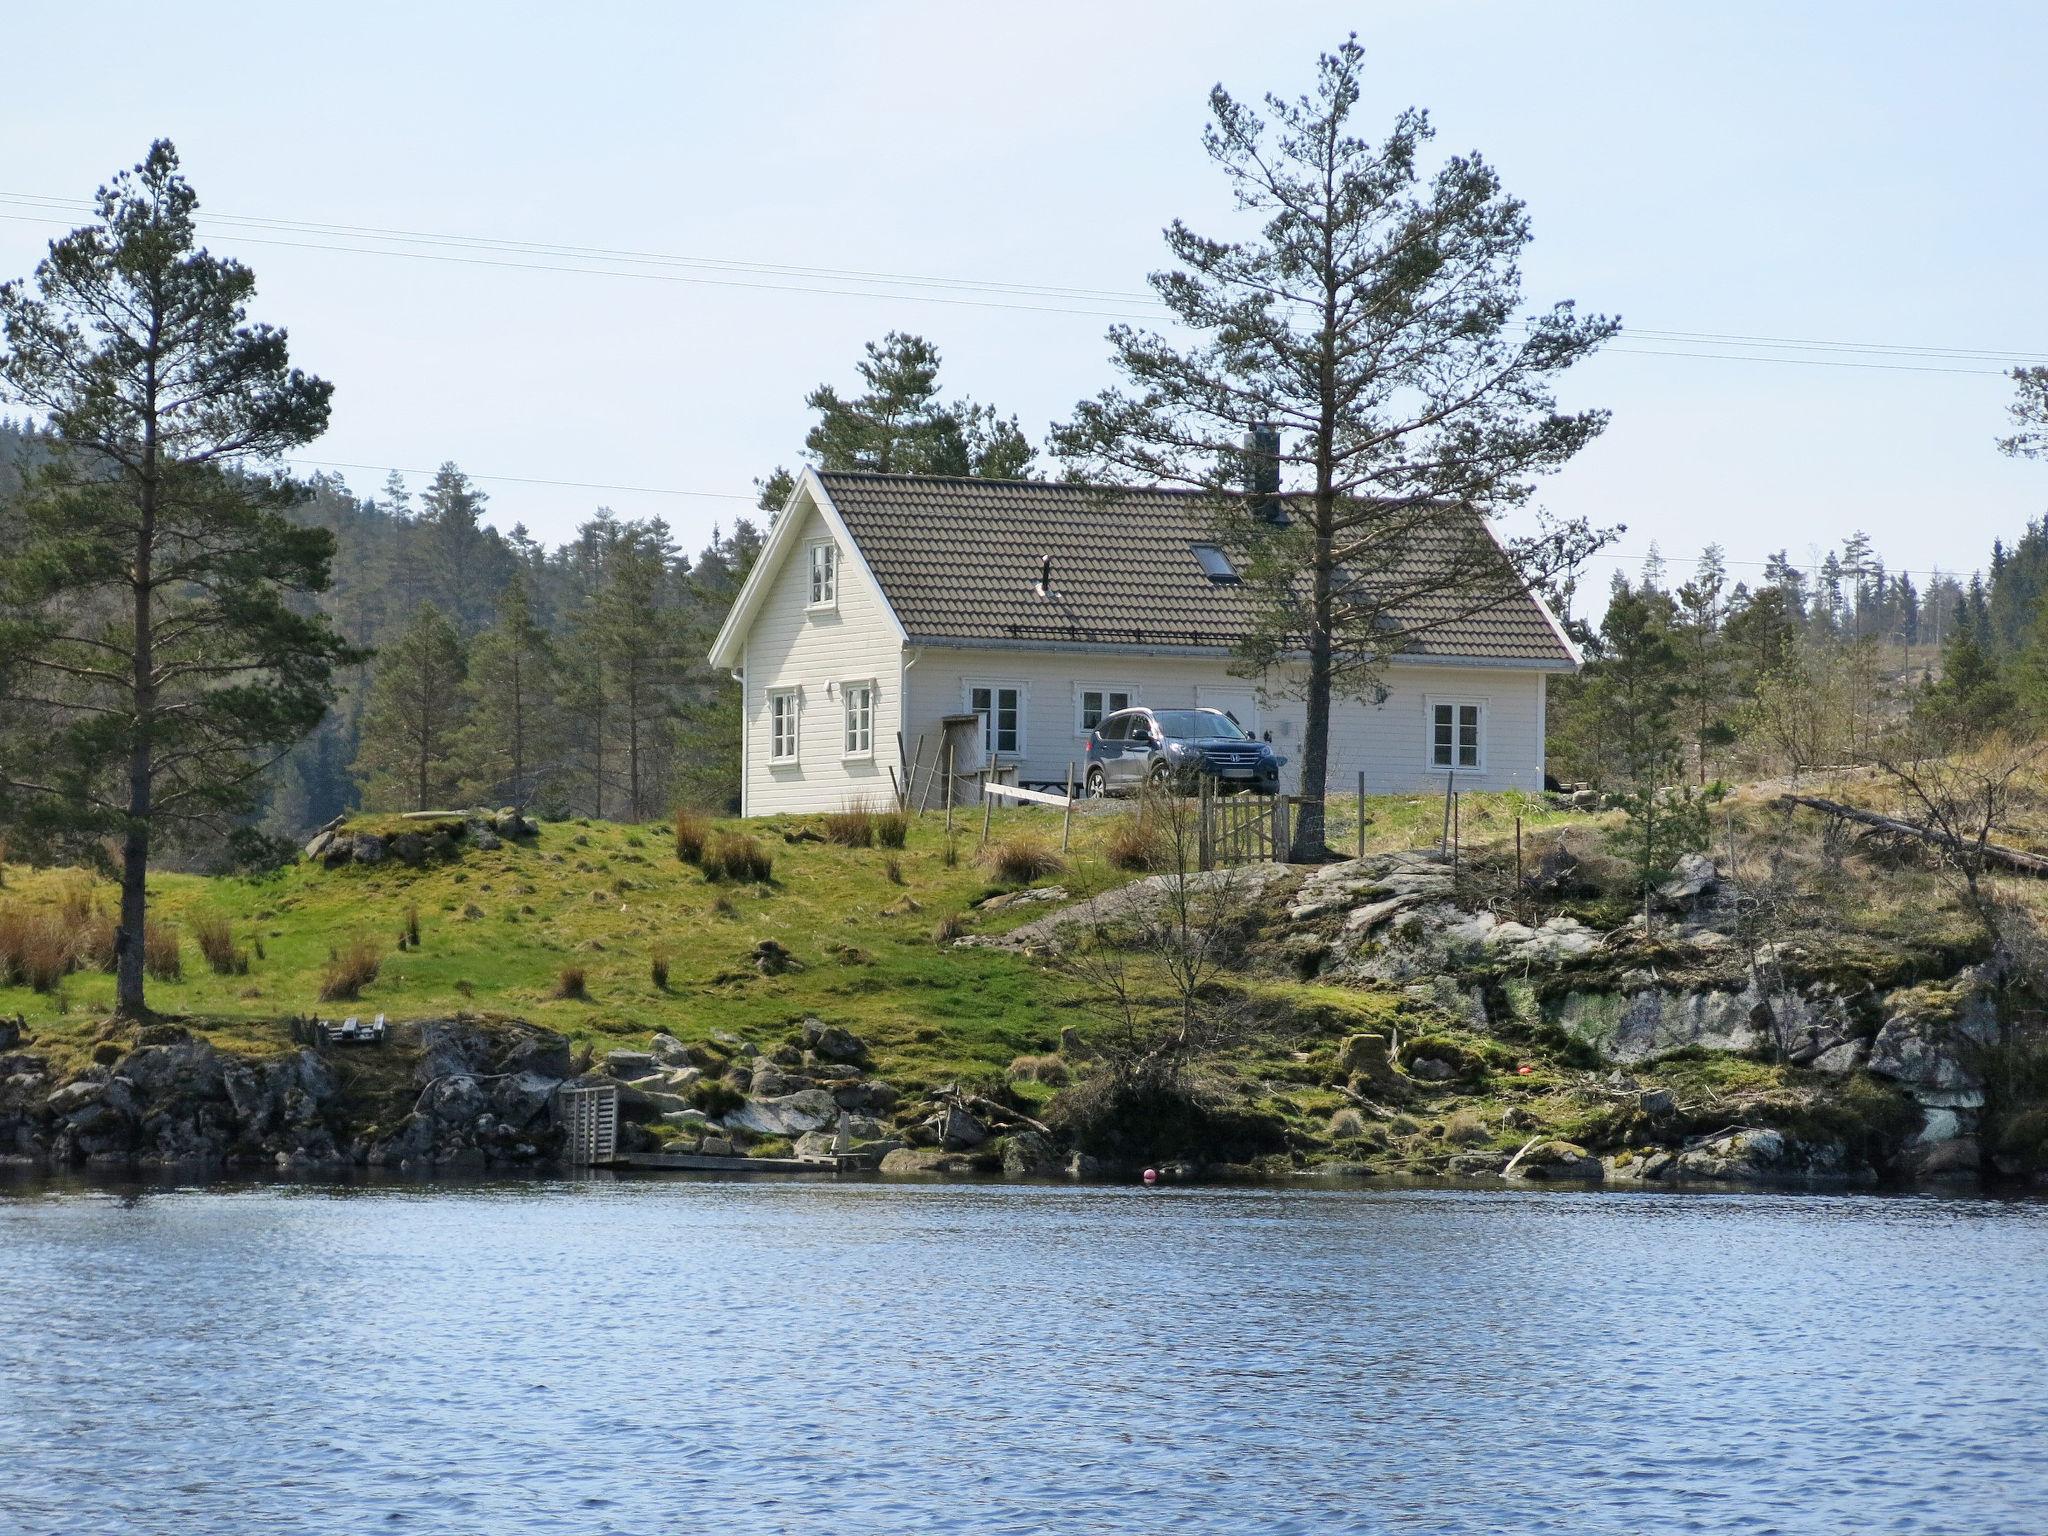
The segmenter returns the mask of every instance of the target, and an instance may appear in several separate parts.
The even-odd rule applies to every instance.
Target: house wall
[[[1162,708],[1228,704],[1244,723],[1243,704],[1257,709],[1256,730],[1270,731],[1276,748],[1289,759],[1282,781],[1289,793],[1298,790],[1304,706],[1275,692],[1259,702],[1256,683],[1231,676],[1224,659],[1169,657],[1100,657],[1068,652],[911,647],[906,678],[905,753],[923,736],[926,763],[934,760],[943,716],[966,712],[968,689],[977,683],[1019,685],[1024,691],[1021,777],[1027,781],[1064,782],[1070,763],[1081,773],[1084,742],[1077,725],[1078,697],[1083,685],[1132,689],[1133,703]],[[1387,673],[1388,698],[1378,706],[1340,698],[1333,706],[1329,793],[1353,793],[1361,769],[1373,794],[1442,787],[1445,774],[1428,766],[1426,709],[1430,700],[1479,700],[1485,705],[1484,770],[1458,772],[1459,785],[1475,789],[1542,788],[1545,672],[1522,668],[1397,665]]]
[[[902,652],[892,620],[878,592],[864,579],[841,540],[837,605],[830,610],[809,610],[809,544],[832,534],[816,508],[803,498],[787,514],[804,520],[747,636],[744,669],[744,815],[835,809],[863,796],[878,805],[893,798],[888,769],[897,762],[896,734],[902,719]],[[844,756],[844,684],[869,680],[876,686],[872,755],[864,760]],[[789,765],[771,761],[769,693],[780,687],[797,688],[801,702],[798,759]]]

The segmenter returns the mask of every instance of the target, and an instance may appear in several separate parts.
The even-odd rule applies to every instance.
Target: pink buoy
[[[1524,1063],[1519,1066],[1518,1071],[1518,1075],[1533,1075],[1535,1068],[1530,1064]]]
[[[1142,1177],[1144,1183],[1148,1185],[1155,1184],[1158,1180],[1159,1176],[1157,1170],[1152,1168],[1148,1168],[1144,1170]]]

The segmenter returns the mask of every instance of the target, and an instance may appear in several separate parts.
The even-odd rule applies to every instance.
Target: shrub
[[[1490,1139],[1490,1134],[1481,1115],[1475,1110],[1468,1107],[1456,1111],[1445,1121],[1444,1138],[1448,1141],[1462,1145],[1473,1145]]]
[[[1007,1075],[1013,1079],[1025,1079],[1057,1087],[1066,1085],[1070,1080],[1070,1072],[1064,1059],[1056,1054],[1042,1055],[1023,1055],[1012,1060]]]
[[[950,869],[957,867],[959,860],[958,844],[956,839],[949,836],[944,846],[942,854],[942,863],[945,868]]]
[[[905,845],[909,826],[909,816],[901,809],[878,812],[873,819],[875,841],[884,848],[901,850]]]
[[[0,983],[27,986],[38,992],[48,993],[55,989],[73,965],[73,949],[59,920],[50,913],[31,911],[23,907],[0,908]]]
[[[739,834],[719,834],[707,850],[703,867],[707,878],[714,880],[768,882],[772,876],[773,860],[771,854],[753,837]]]
[[[1048,841],[1035,835],[1017,834],[988,846],[983,853],[984,862],[1003,881],[1017,883],[1031,882],[1062,870],[1065,862]]]
[[[1365,1132],[1365,1120],[1358,1109],[1347,1107],[1338,1110],[1332,1115],[1328,1124],[1328,1135],[1335,1140],[1348,1140],[1361,1138]]]
[[[666,950],[657,949],[650,955],[650,973],[653,983],[657,989],[664,991],[668,990],[670,973],[670,956]]]
[[[892,857],[885,860],[883,870],[885,878],[889,883],[900,886],[905,884],[901,863],[897,858]]]
[[[875,815],[864,800],[855,800],[839,811],[828,812],[822,817],[824,835],[827,841],[844,847],[859,848],[872,847],[875,837]]]
[[[1111,825],[1103,844],[1104,856],[1113,867],[1129,871],[1151,870],[1163,863],[1163,840],[1154,824],[1140,814],[1123,816]]]
[[[176,981],[182,977],[182,962],[179,933],[173,925],[150,920],[145,923],[144,938],[144,969],[149,978],[165,981]]]
[[[319,997],[323,1001],[352,1001],[358,998],[364,988],[376,980],[381,967],[381,956],[372,941],[358,936],[340,950],[332,951],[324,973]]]
[[[111,974],[116,968],[116,924],[110,915],[98,910],[91,911],[74,931],[71,938],[72,965],[80,969],[92,969]]]
[[[731,1085],[719,1078],[708,1076],[700,1079],[690,1087],[689,1095],[692,1105],[712,1118],[720,1118],[741,1106],[745,1101],[745,1095]]]
[[[416,905],[408,905],[405,911],[405,924],[404,935],[411,948],[418,949],[421,943],[419,913]]]
[[[701,865],[712,834],[710,820],[700,812],[679,807],[674,814],[674,833],[676,856],[682,862],[692,865]]]
[[[563,967],[559,972],[551,996],[559,1000],[588,1000],[587,978],[585,970],[579,966]]]
[[[191,920],[194,938],[209,968],[217,975],[246,975],[249,968],[249,953],[235,948],[230,925],[226,919],[214,914],[203,914]]]
[[[940,918],[934,927],[933,938],[935,945],[943,946],[964,934],[968,927],[967,920],[963,914],[956,912]]]

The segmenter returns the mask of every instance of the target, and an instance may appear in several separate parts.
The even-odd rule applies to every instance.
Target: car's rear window
[[[1155,717],[1168,737],[1179,740],[1220,739],[1246,739],[1246,733],[1225,715],[1202,710],[1167,710],[1155,712]]]

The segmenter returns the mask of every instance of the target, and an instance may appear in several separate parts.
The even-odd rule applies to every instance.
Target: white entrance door
[[[1245,688],[1198,686],[1196,690],[1196,701],[1199,707],[1218,709],[1230,716],[1249,736],[1256,737],[1261,733],[1258,696],[1255,690]]]

